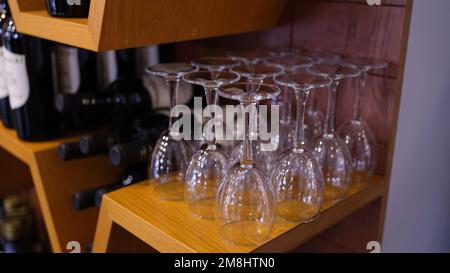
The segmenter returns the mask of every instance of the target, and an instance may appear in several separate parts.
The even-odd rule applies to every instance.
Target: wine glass
[[[199,68],[199,69],[203,69],[209,71],[213,75],[218,72],[230,69],[233,66],[240,64],[240,61],[234,60],[228,57],[204,57],[191,61],[191,64]],[[235,141],[229,140],[222,140],[217,142],[220,144],[225,145],[225,147],[232,147]],[[197,147],[195,148],[200,148],[202,141],[195,141]],[[217,95],[215,91],[214,101],[213,104],[217,105]]]
[[[294,129],[292,117],[292,107],[290,94],[288,85],[283,85],[282,92],[281,110],[280,127],[280,139],[279,143],[278,150],[280,154],[286,149],[292,147],[294,143]],[[287,73],[291,73],[298,70],[303,69],[310,67],[314,64],[314,60],[312,58],[300,56],[300,55],[288,52],[283,52],[277,57],[270,58],[265,61],[266,64],[280,68],[283,71]]]
[[[272,56],[270,51],[262,50],[244,50],[240,51],[232,51],[228,52],[228,57],[232,59],[233,60],[241,62],[242,64],[246,64],[248,65],[253,64],[253,65],[258,63]]]
[[[310,102],[306,112],[305,121],[306,126],[308,129],[306,132],[306,139],[312,140],[316,136],[322,133],[324,129],[324,115],[322,111],[317,107],[318,101],[317,92],[311,92],[309,100]],[[320,51],[313,51],[305,49],[300,49],[299,54],[303,55],[314,59],[316,64],[326,63],[330,64],[338,62],[341,57],[340,55],[328,52]]]
[[[199,69],[203,69],[207,70],[211,72],[218,72],[226,70],[240,63],[240,61],[234,60],[232,58],[224,57],[202,57],[204,58],[197,59],[192,61],[191,64],[199,68]]]
[[[347,147],[344,142],[335,131],[335,124],[336,102],[337,94],[339,85],[343,79],[347,79],[359,77],[360,71],[350,67],[342,66],[338,64],[317,64],[313,67],[307,70],[317,76],[327,77],[331,78],[333,82],[329,90],[327,111],[325,129],[324,133],[316,137],[314,141],[314,153],[320,164],[325,183],[324,194],[325,201],[333,203],[346,196],[352,177],[352,168],[351,157]]]
[[[182,138],[182,134],[173,130],[172,125],[176,119],[171,116],[169,120],[169,129],[161,135],[156,144],[153,151],[151,161],[149,167],[149,176],[154,189],[155,195],[162,200],[175,201],[182,201],[184,198],[184,175],[192,154],[191,146]],[[147,73],[164,78],[169,87],[170,91],[171,110],[176,106],[176,98],[179,82],[183,75],[190,72],[197,71],[196,67],[189,64],[181,63],[165,63],[151,66],[146,69]]]
[[[243,78],[246,78],[248,82],[253,83],[263,83],[267,79],[271,79],[276,75],[282,72],[281,68],[270,66],[260,62],[256,64],[243,64],[233,67],[229,70],[238,74]],[[273,147],[273,150],[267,149],[267,151],[263,151],[262,146],[262,141],[258,140],[253,143],[252,147],[256,160],[262,168],[266,171],[270,171],[274,165],[274,161],[277,156],[277,147]],[[242,155],[244,152],[244,143],[242,142],[232,150],[230,157],[230,161],[233,163],[238,163],[242,157]],[[254,115],[255,119],[253,124],[258,124],[257,115]],[[256,136],[252,135],[253,140]],[[257,133],[256,131],[251,133]],[[279,143],[275,141],[275,144]]]
[[[185,199],[189,206],[190,211],[196,216],[207,219],[214,219],[215,213],[215,202],[217,187],[221,178],[224,177],[228,168],[228,158],[219,145],[216,145],[216,138],[212,127],[210,131],[210,129],[202,127],[207,130],[206,135],[206,143],[192,156],[186,172]],[[186,82],[203,86],[206,96],[208,105],[215,105],[216,90],[219,86],[236,82],[240,79],[239,75],[233,72],[221,71],[212,72],[208,71],[199,71],[186,74],[182,77]]]
[[[332,80],[329,78],[318,76],[302,71],[296,71],[280,75],[275,77],[276,83],[294,90],[297,103],[297,117],[295,133],[295,146],[284,152],[279,158],[273,171],[271,179],[274,186],[277,203],[277,216],[282,219],[287,221],[301,223],[312,219],[319,214],[323,198],[323,185],[324,183],[320,166],[311,149],[307,146],[304,127],[304,118],[308,96],[312,90],[331,86]]]
[[[348,57],[344,57],[339,61],[342,65],[355,68],[361,71],[358,82],[359,88],[355,89],[354,104],[354,110],[352,119],[343,125],[339,130],[339,134],[345,142],[351,154],[353,169],[353,177],[352,182],[356,190],[358,190],[365,186],[373,172],[376,166],[376,150],[377,144],[375,136],[368,124],[363,119],[361,113],[361,99],[365,90],[367,74],[373,70],[378,70],[386,68],[389,64],[385,61],[372,58]]]
[[[276,86],[267,84],[245,83],[237,83],[229,85],[224,85],[218,89],[219,96],[239,101],[245,115],[244,154],[239,163],[231,168],[221,182],[218,189],[216,205],[216,219],[218,226],[220,235],[226,240],[239,245],[259,245],[268,239],[274,222],[276,205],[273,188],[267,175],[254,161],[251,147],[250,130],[249,124],[252,120],[251,115],[254,111],[247,108],[256,107],[257,102],[263,100],[272,99],[280,93],[280,89]]]

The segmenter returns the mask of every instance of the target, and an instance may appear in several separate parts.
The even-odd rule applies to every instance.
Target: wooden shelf
[[[107,157],[102,156],[64,162],[58,159],[57,148],[60,143],[76,139],[78,137],[72,137],[51,141],[31,143],[22,141],[18,139],[14,130],[6,129],[0,125],[0,150],[1,162],[13,162],[11,155],[17,158],[24,163],[24,167],[13,165],[13,178],[2,181],[1,189],[3,193],[10,193],[16,186],[5,183],[18,180],[26,174],[26,165],[31,173],[33,184],[37,194],[51,244],[54,252],[63,252],[66,248],[67,243],[71,241],[79,241],[82,247],[93,240],[98,212],[98,208],[93,208],[82,211],[76,211],[71,206],[71,196],[75,192],[109,184],[118,177],[120,169],[112,168]],[[9,164],[2,164],[0,168],[8,168]]]
[[[152,248],[160,252],[241,252],[283,252],[290,251],[364,206],[372,202],[382,196],[384,180],[380,177],[374,177],[370,184],[360,192],[356,192],[352,189],[348,197],[333,206],[325,206],[321,214],[315,221],[297,226],[277,220],[274,227],[272,239],[258,248],[238,246],[223,241],[218,234],[215,222],[196,218],[191,215],[184,202],[166,202],[156,199],[153,195],[153,190],[148,181],[113,192],[104,197],[101,209],[94,242],[94,252],[107,252],[110,244],[115,244],[115,240],[123,240],[112,235],[113,225],[118,225],[141,240]]]
[[[91,0],[89,19],[69,19],[53,18],[46,13],[44,0],[10,0],[10,5],[17,27],[20,32],[58,42],[96,51],[114,50],[148,45],[190,40],[260,30],[275,26],[278,22],[286,0],[248,0],[244,1],[236,0],[163,0]]]
[[[56,149],[61,143],[73,141],[78,138],[74,137],[68,137],[61,139],[49,141],[41,142],[29,142],[21,141],[17,136],[15,130],[7,129],[0,124],[0,146],[16,157],[22,161],[27,164],[31,164],[34,160],[33,158],[36,153],[42,152],[48,150]]]

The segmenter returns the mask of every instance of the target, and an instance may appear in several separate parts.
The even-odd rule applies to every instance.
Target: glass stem
[[[170,91],[170,110],[174,109],[176,105],[177,97],[177,91],[179,83],[180,80],[175,78],[176,79],[171,78],[173,79],[167,79],[166,82],[169,87]],[[172,126],[172,124],[176,121],[176,117],[172,117],[172,115],[170,115],[169,122],[169,130],[171,130]]]
[[[205,93],[207,104],[208,106],[212,105],[216,105],[217,101],[216,100],[217,96],[216,95],[216,89],[211,87],[205,87]],[[209,130],[207,130],[206,141],[206,143],[209,145],[207,146],[214,145],[216,141],[215,134],[215,128],[214,126]],[[206,119],[203,125],[203,128],[208,121]],[[213,118],[215,117],[211,117],[211,121]]]
[[[362,115],[361,111],[361,107],[362,95],[365,90],[367,74],[367,72],[362,72],[358,79],[358,85],[355,92],[354,111],[353,116],[353,120],[357,121],[361,120],[361,115]]]
[[[335,119],[336,109],[337,91],[340,81],[338,80],[334,80],[330,88],[329,96],[328,97],[327,114],[325,127],[325,131],[326,135],[333,135],[335,131]]]
[[[256,105],[253,103],[241,102],[241,104],[242,110],[245,116],[244,117],[244,130],[243,153],[243,157],[240,163],[243,165],[253,165],[252,142],[250,138],[250,119],[251,114],[249,111],[245,111],[246,108],[251,105]]]
[[[314,91],[311,95],[310,93],[310,99],[311,103],[310,104],[309,111],[314,112],[318,111],[317,110],[317,96],[315,92]]]
[[[290,87],[286,86],[282,89],[283,94],[282,92],[281,112],[281,123],[284,124],[289,124],[291,117],[291,113],[292,109],[291,104],[289,98],[289,88]]]
[[[297,112],[296,135],[296,147],[300,148],[306,144],[305,134],[304,129],[304,123],[306,107],[307,99],[310,91],[300,90],[296,90]]]

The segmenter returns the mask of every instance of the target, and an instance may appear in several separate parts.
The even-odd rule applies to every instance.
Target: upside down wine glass
[[[339,130],[339,134],[345,142],[351,154],[353,169],[353,177],[352,182],[356,190],[358,190],[365,186],[373,173],[376,166],[376,139],[374,134],[368,124],[362,119],[361,105],[362,97],[365,91],[367,74],[373,70],[378,70],[386,68],[389,64],[385,61],[371,58],[349,57],[345,57],[340,60],[340,63],[345,66],[354,67],[361,71],[358,81],[358,88],[355,89],[354,104],[354,110],[352,119],[343,125]]]
[[[347,147],[344,142],[335,131],[335,119],[337,94],[339,85],[343,79],[357,78],[361,73],[356,69],[335,64],[317,64],[313,67],[307,70],[317,76],[332,78],[333,83],[329,89],[325,131],[322,135],[317,136],[314,142],[314,153],[322,169],[325,184],[324,191],[324,198],[326,202],[333,203],[346,196],[351,183],[352,173],[352,167],[350,154]]]
[[[192,154],[191,146],[182,138],[182,134],[173,130],[172,125],[175,119],[172,115],[169,119],[169,129],[161,135],[157,142],[153,151],[151,161],[149,167],[149,176],[154,189],[155,195],[164,200],[173,201],[182,201],[184,198],[184,175]],[[150,66],[147,70],[148,73],[156,76],[165,78],[170,90],[171,111],[175,107],[179,81],[182,76],[187,73],[192,72],[197,70],[197,68],[188,64],[182,63],[167,63]]]
[[[234,51],[228,52],[228,57],[243,64],[249,65],[253,64],[253,65],[258,63],[266,59],[271,57],[271,52],[264,50],[243,50],[241,51]]]
[[[282,97],[280,113],[280,123],[279,142],[278,151],[280,155],[283,152],[288,148],[291,148],[294,144],[294,140],[295,136],[294,129],[295,128],[294,123],[292,119],[292,106],[290,96],[289,86],[284,84],[277,83],[283,86],[282,91]],[[278,57],[274,57],[266,60],[265,63],[268,65],[274,66],[279,68],[286,73],[291,73],[298,70],[303,69],[310,67],[314,64],[314,60],[311,58],[300,56],[296,54],[290,53],[284,52],[286,53],[281,53]]]
[[[283,74],[275,77],[275,81],[281,85],[293,89],[297,102],[297,119],[295,133],[295,146],[287,150],[280,156],[274,169],[271,178],[275,191],[277,203],[277,216],[284,220],[292,222],[301,223],[312,219],[319,214],[323,199],[323,179],[320,167],[311,149],[307,146],[305,134],[304,121],[308,96],[314,89],[329,87],[333,81],[328,78],[313,75],[303,71]]]
[[[219,95],[226,98],[239,101],[245,115],[244,119],[245,123],[244,154],[239,163],[235,165],[231,168],[223,179],[218,189],[216,205],[216,219],[220,235],[226,240],[239,245],[259,245],[268,239],[274,222],[276,205],[273,189],[267,174],[256,165],[252,154],[249,123],[252,121],[250,116],[252,112],[244,108],[251,107],[255,107],[257,102],[263,100],[272,99],[280,93],[280,89],[273,85],[249,83],[237,83],[220,87],[218,91]]]
[[[305,119],[305,123],[308,129],[306,133],[307,139],[311,140],[319,134],[323,133],[324,127],[324,116],[323,112],[318,109],[318,92],[311,92],[309,100],[310,102],[306,112]],[[299,54],[300,54],[314,59],[316,64],[327,63],[335,63],[340,60],[340,55],[332,53],[321,51],[313,51],[304,49],[300,49]]]
[[[186,172],[185,197],[190,209],[191,213],[199,217],[207,219],[214,219],[215,215],[215,206],[217,187],[222,177],[224,177],[228,168],[228,158],[220,146],[216,144],[216,140],[215,133],[212,126],[202,126],[206,132],[205,137],[206,142],[192,157]],[[207,105],[215,105],[216,101],[216,89],[220,86],[237,82],[241,77],[237,74],[232,72],[222,71],[217,71],[213,72],[207,71],[200,71],[186,74],[182,77],[186,82],[203,86],[207,100]]]
[[[272,66],[267,65],[263,63],[259,63],[255,64],[244,64],[232,67],[230,70],[238,74],[243,78],[247,79],[248,83],[255,83],[259,84],[264,83],[265,80],[270,78],[271,79],[276,75],[282,72],[280,68]],[[277,150],[274,146],[273,149],[267,149],[267,151],[263,151],[262,146],[262,140],[258,140],[252,143],[252,147],[256,162],[267,172],[271,170],[273,166],[277,155]],[[242,157],[244,150],[244,143],[242,142],[234,148],[231,153],[230,159],[231,163],[238,163]],[[264,121],[258,120],[258,115],[254,115],[254,124],[256,125]],[[259,128],[255,127],[257,132],[250,132],[253,133],[257,133]],[[258,105],[259,101],[255,103]],[[249,85],[252,86],[258,86],[256,85]]]
[[[191,64],[199,68],[200,69],[209,71],[211,74],[211,79],[214,78],[217,73],[223,71],[228,70],[232,67],[236,65],[240,64],[240,61],[227,57],[219,57],[213,56],[215,57],[205,57],[201,58],[191,61]],[[217,104],[217,95],[214,91],[215,94],[213,98],[213,104]],[[199,144],[196,150],[199,148],[202,142],[200,141],[195,141],[195,143]],[[222,140],[221,144],[228,144],[228,142]],[[225,145],[226,148],[232,145]],[[224,146],[221,147],[224,148]],[[223,120],[222,123],[223,125]]]

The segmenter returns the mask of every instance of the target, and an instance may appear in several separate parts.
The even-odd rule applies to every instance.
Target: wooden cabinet
[[[389,60],[389,69],[368,76],[368,89],[363,97],[363,115],[375,132],[378,143],[378,166],[373,183],[362,191],[353,193],[338,204],[324,208],[323,212],[315,221],[297,226],[276,225],[273,239],[258,248],[245,248],[229,245],[219,239],[214,223],[193,218],[183,203],[165,203],[154,199],[148,181],[109,194],[105,197],[98,221],[93,250],[99,252],[111,251],[132,252],[136,251],[185,252],[223,252],[302,251],[327,252],[331,251],[364,252],[368,241],[381,241],[391,167],[409,28],[412,0],[398,0],[382,1],[382,6],[370,6],[363,0],[344,1],[272,0],[171,0],[165,1],[149,0],[92,0],[89,19],[61,19],[49,17],[45,12],[43,1],[11,0],[11,6],[20,31],[48,39],[98,51],[162,43],[174,42],[174,58],[178,61],[188,61],[201,56],[224,54],[228,49],[267,48],[285,48],[291,46]],[[111,171],[103,157],[64,163],[56,159],[56,142],[30,144],[19,142],[11,132],[0,129],[0,146],[29,165],[50,236],[55,251],[62,251],[69,240],[92,240],[99,210],[94,209],[84,212],[77,212],[70,208],[70,194],[75,191],[107,183],[117,175],[118,170]],[[352,112],[352,94],[344,92],[339,95],[337,109],[337,125],[349,119]],[[320,109],[325,110],[326,96],[324,92],[318,94]]]

